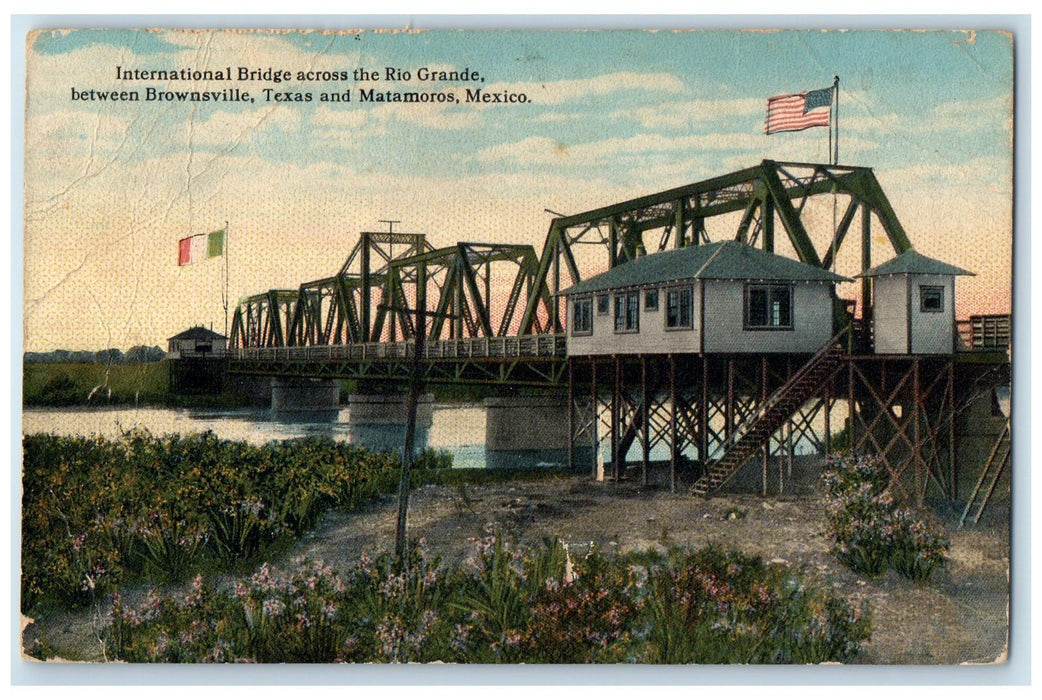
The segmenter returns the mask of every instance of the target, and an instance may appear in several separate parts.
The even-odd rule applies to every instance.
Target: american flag
[[[833,88],[827,88],[800,93],[779,95],[768,99],[765,134],[788,131],[800,131],[811,127],[826,126],[830,124]]]

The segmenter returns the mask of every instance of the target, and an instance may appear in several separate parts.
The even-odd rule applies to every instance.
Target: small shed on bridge
[[[832,272],[731,240],[656,253],[629,261],[579,283],[563,292],[568,298],[567,350],[568,356],[665,353],[814,353],[832,337],[835,284],[850,280]]]
[[[954,352],[956,331],[954,294],[956,276],[973,275],[971,272],[909,250],[892,259],[859,275],[872,279],[872,312],[874,352],[880,354],[949,354]]]
[[[167,358],[176,359],[191,357],[219,357],[225,354],[227,346],[227,337],[201,326],[195,326],[169,338]]]

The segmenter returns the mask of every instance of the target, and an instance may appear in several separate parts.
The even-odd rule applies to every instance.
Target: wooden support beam
[[[597,471],[600,458],[600,446],[599,442],[600,420],[598,398],[597,373],[597,363],[596,359],[591,358],[590,362],[591,376],[591,394],[592,412],[591,437],[593,449],[593,457],[591,471],[592,478],[596,480],[598,475]]]
[[[619,454],[620,440],[619,430],[621,421],[621,359],[615,355],[613,366],[614,370],[614,387],[611,404],[611,439],[612,461],[612,472],[615,482],[619,482],[620,472],[620,461],[623,457]]]
[[[567,401],[568,405],[567,448],[567,458],[568,474],[574,473],[574,451],[573,447],[575,424],[574,395],[574,377],[573,358],[569,357],[567,360],[567,376],[568,388]]]
[[[708,393],[709,359],[704,353],[701,357],[701,374],[699,408],[699,425],[700,429],[698,450],[703,472],[708,467],[709,453],[709,439],[710,433],[708,407]]]
[[[855,395],[854,384],[855,380],[854,367],[854,362],[851,358],[848,362],[848,437],[851,456],[857,456],[857,442],[855,438]]]
[[[678,397],[676,371],[676,360],[674,354],[669,354],[669,366],[670,416],[670,492],[676,492],[676,472],[678,457],[677,405]]]
[[[824,440],[824,448],[826,461],[831,453],[831,421],[832,399],[835,381],[834,374],[828,381],[825,386],[824,407],[825,412],[824,417],[824,429],[825,433]]]
[[[733,438],[734,424],[734,360],[733,356],[728,356],[727,361],[727,376],[725,414],[725,439],[729,444]]]
[[[923,464],[920,437],[920,415],[922,398],[920,394],[920,359],[916,357],[913,361],[913,404],[912,408],[913,432],[913,460],[915,475],[917,505],[922,506],[924,501],[926,481],[923,477],[922,470]]]
[[[642,355],[641,358],[641,395],[642,399],[641,414],[642,438],[642,485],[647,485],[648,481],[648,470],[650,454],[650,443],[649,406],[651,399],[648,390],[647,365],[647,357]]]
[[[949,493],[949,498],[954,501],[958,500],[959,485],[958,478],[958,471],[956,463],[956,457],[958,445],[958,432],[956,428],[957,413],[955,409],[955,396],[954,392],[955,378],[955,361],[948,361],[948,368],[949,379],[948,384],[949,412],[948,416],[949,436],[949,467],[951,475],[951,489]]]
[[[762,495],[766,496],[768,489],[768,473],[770,453],[770,435],[766,435],[763,440],[762,451]],[[768,363],[767,356],[763,355],[761,362],[761,405],[766,403],[768,396]]]

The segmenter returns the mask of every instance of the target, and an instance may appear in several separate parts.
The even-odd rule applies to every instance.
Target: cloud
[[[764,144],[762,135],[746,133],[718,133],[676,136],[649,133],[625,137],[610,138],[600,141],[571,144],[543,136],[532,136],[517,142],[500,144],[483,149],[474,155],[473,159],[481,163],[502,163],[525,166],[559,165],[568,166],[607,165],[614,158],[647,158],[657,154],[677,154],[687,152],[745,151],[750,152],[761,150]]]
[[[612,118],[635,120],[647,129],[679,128],[721,119],[741,118],[764,113],[765,107],[762,99],[736,99],[734,100],[695,100],[662,102],[653,106],[642,107],[632,110],[619,110],[612,113]]]

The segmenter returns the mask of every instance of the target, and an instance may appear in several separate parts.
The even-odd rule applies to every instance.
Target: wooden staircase
[[[797,410],[819,390],[821,385],[836,368],[846,353],[843,342],[849,335],[847,328],[835,336],[782,386],[778,389],[750,416],[734,430],[722,456],[710,464],[701,478],[696,481],[690,490],[692,494],[706,496],[720,488],[744,466],[762,447],[765,441],[788,421]]]
[[[1007,420],[1005,427],[995,444],[976,484],[970,496],[960,519],[960,527],[964,526],[968,519],[974,524],[978,523],[995,489],[1001,475],[1008,465],[1010,460],[1011,447],[1010,436],[1010,424]],[[975,511],[971,518],[971,511]]]

